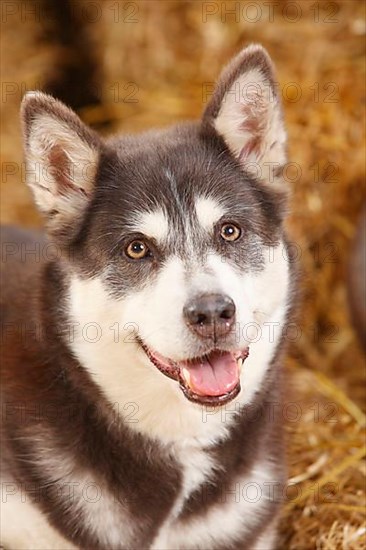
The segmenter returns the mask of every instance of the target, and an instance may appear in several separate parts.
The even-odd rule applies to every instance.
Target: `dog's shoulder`
[[[47,242],[46,237],[40,232],[31,230],[27,231],[13,226],[3,226],[1,229],[1,260],[0,264],[1,276],[1,318],[3,323],[15,321],[18,315],[24,320],[24,308],[26,304],[28,313],[32,305],[32,298],[38,282],[44,261],[44,253]]]

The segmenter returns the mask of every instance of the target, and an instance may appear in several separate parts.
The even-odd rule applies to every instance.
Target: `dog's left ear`
[[[202,127],[204,132],[215,132],[220,135],[233,155],[237,158],[247,171],[255,175],[261,180],[269,183],[276,182],[286,161],[286,133],[283,120],[281,104],[277,89],[272,62],[267,52],[259,45],[251,45],[238,54],[224,70],[220,77],[212,97],[203,115]]]

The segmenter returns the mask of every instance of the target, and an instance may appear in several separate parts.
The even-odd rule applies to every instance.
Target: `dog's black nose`
[[[183,309],[184,318],[190,329],[203,338],[211,338],[216,339],[229,333],[235,321],[235,315],[236,309],[233,301],[229,296],[218,294],[205,294],[191,300]]]

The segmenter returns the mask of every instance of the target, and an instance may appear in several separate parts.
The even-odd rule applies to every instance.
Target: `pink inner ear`
[[[57,192],[61,195],[68,195],[69,193],[74,191],[87,195],[84,189],[74,184],[72,172],[72,164],[64,150],[60,145],[53,145],[48,154],[48,159],[50,166],[49,170],[51,176],[57,181]]]
[[[260,154],[260,138],[257,136],[248,141],[241,150],[239,154],[239,159],[240,161],[244,161],[250,157],[251,157],[251,161],[259,158]]]
[[[266,126],[266,122],[267,110],[263,102],[258,102],[258,97],[254,109],[253,102],[251,102],[241,105],[240,112],[243,119],[239,127],[239,130],[250,136],[244,144],[239,154],[239,158],[242,162],[250,157],[253,161],[260,158],[264,138],[264,134]]]

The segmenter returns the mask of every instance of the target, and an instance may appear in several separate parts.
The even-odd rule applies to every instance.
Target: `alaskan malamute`
[[[125,549],[188,550],[273,549],[276,545],[276,527],[285,477],[282,446],[281,375],[285,331],[291,311],[293,278],[283,227],[287,189],[281,173],[286,161],[286,133],[271,59],[261,46],[253,45],[243,50],[224,70],[199,122],[179,124],[172,128],[104,140],[83,124],[77,115],[57,100],[40,92],[26,94],[21,107],[28,180],[38,206],[46,219],[47,237],[11,228],[3,229],[2,318],[2,416],[3,424],[1,537],[5,549]]]

